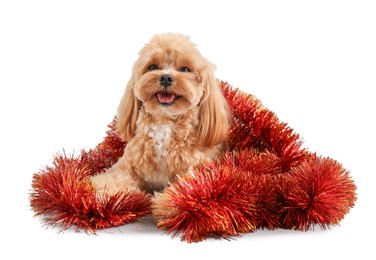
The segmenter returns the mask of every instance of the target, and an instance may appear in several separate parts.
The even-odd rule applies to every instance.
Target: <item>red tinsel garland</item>
[[[284,123],[280,122],[274,113],[263,107],[258,99],[233,88],[226,83],[219,82],[233,114],[233,126],[229,133],[227,141],[228,149],[220,159],[196,167],[193,175],[179,176],[171,185],[158,195],[163,203],[157,207],[164,210],[153,211],[158,226],[176,235],[189,242],[198,241],[213,236],[226,238],[257,229],[267,228],[269,229],[282,228],[306,230],[316,224],[324,228],[339,223],[354,204],[356,200],[356,188],[347,171],[337,162],[329,158],[322,158],[301,148],[301,139]],[[125,144],[121,140],[115,130],[114,121],[111,125],[105,140],[94,149],[76,156],[57,155],[52,166],[47,167],[34,175],[31,196],[31,205],[36,214],[45,217],[46,224],[59,225],[63,230],[75,224],[77,230],[84,229],[93,232],[98,229],[121,225],[138,220],[152,211],[151,195],[141,192],[118,193],[112,196],[96,196],[87,178],[109,167],[122,155]]]
[[[31,205],[36,214],[45,217],[45,222],[50,225],[58,225],[63,229],[71,228],[72,225],[76,225],[76,230],[84,229],[91,232],[95,232],[95,230],[122,225],[126,223],[133,222],[150,213],[150,195],[140,192],[119,193],[112,196],[97,196],[88,180],[89,177],[111,166],[122,155],[125,145],[118,135],[115,130],[115,121],[109,125],[110,129],[107,133],[107,137],[94,150],[84,151],[78,156],[57,155],[54,160],[53,165],[42,170],[38,173],[34,174],[32,184],[33,190],[30,197],[31,201]]]

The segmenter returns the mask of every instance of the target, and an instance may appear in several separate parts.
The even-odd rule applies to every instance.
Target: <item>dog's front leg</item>
[[[125,192],[135,190],[140,190],[141,184],[141,179],[134,173],[130,164],[123,156],[121,159],[110,168],[104,172],[96,175],[91,178],[92,185],[96,192],[97,193],[103,193],[107,194],[112,195],[118,192]]]

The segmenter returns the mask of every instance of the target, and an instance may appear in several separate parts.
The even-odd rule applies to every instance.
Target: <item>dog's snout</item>
[[[160,86],[161,84],[163,87],[167,87],[171,86],[174,80],[172,76],[173,75],[167,74],[162,74],[159,79]]]

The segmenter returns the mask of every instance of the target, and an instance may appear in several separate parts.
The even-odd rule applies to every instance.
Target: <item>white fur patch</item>
[[[155,140],[156,145],[155,150],[156,148],[157,157],[157,161],[164,159],[167,157],[167,146],[169,143],[172,130],[170,125],[151,125],[148,135]]]

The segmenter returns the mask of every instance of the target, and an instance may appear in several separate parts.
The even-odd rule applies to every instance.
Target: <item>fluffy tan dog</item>
[[[168,33],[154,36],[148,44],[140,51],[138,60],[134,63],[132,76],[127,85],[118,109],[118,130],[122,138],[128,142],[123,155],[118,162],[105,172],[92,177],[92,184],[96,191],[113,194],[119,191],[136,190],[141,190],[149,192],[161,191],[176,175],[190,173],[194,166],[204,161],[212,159],[221,154],[230,123],[227,104],[214,77],[215,66],[203,57],[186,36]]]

